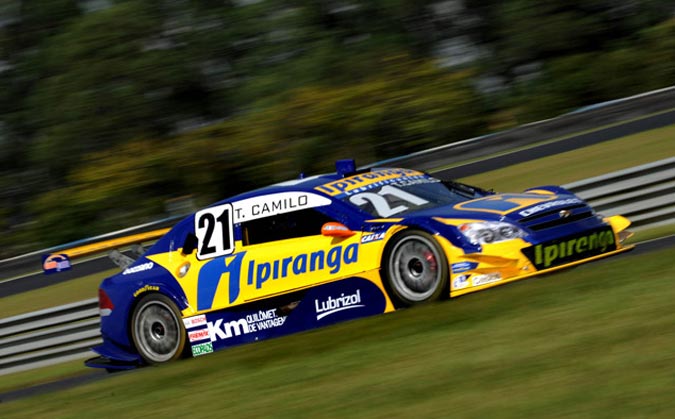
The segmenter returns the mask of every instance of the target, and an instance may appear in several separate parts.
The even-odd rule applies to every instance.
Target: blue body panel
[[[197,356],[235,345],[287,335],[339,322],[382,313],[385,311],[386,301],[382,291],[371,282],[357,277],[353,277],[308,289],[288,314],[274,308],[260,308],[250,305],[224,311],[207,313],[204,319],[197,324],[188,326],[188,335],[193,348],[193,355]]]

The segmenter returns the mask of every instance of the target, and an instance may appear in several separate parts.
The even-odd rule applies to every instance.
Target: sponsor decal
[[[614,234],[612,230],[602,230],[585,235],[548,244],[539,244],[527,250],[526,254],[538,269],[547,268],[599,254],[616,249]]]
[[[377,192],[361,192],[362,188],[356,191],[357,193],[350,195],[349,202],[357,206],[372,206],[375,213],[381,217],[386,218],[401,212],[406,211],[411,207],[418,207],[427,204],[428,201],[420,197],[405,191],[398,187],[390,185],[381,186]],[[396,184],[401,185],[397,180]],[[400,203],[406,205],[397,205]]]
[[[212,342],[218,339],[225,339],[243,334],[247,334],[251,332],[245,319],[241,319],[223,323],[223,319],[219,319],[216,321],[207,323],[210,336]]]
[[[475,269],[478,265],[478,263],[474,262],[457,262],[459,263],[454,263],[451,265],[451,269],[453,274],[466,272]]]
[[[502,279],[500,273],[492,273],[488,274],[484,274],[476,275],[472,277],[472,286],[475,287],[492,283],[500,281]]]
[[[384,232],[380,233],[376,233],[368,234],[362,236],[361,241],[362,244],[369,243],[382,240],[385,236]]]
[[[502,194],[500,195],[493,195],[481,198],[460,203],[454,206],[455,209],[461,210],[478,211],[499,214],[503,215],[532,205],[538,204],[542,202],[551,200],[551,197],[536,197],[530,194]]]
[[[130,267],[124,270],[122,274],[127,275],[136,273],[152,269],[154,267],[154,263],[153,262],[149,262],[131,267]]]
[[[146,285],[144,287],[140,288],[133,293],[133,296],[136,297],[141,294],[145,292],[152,291],[159,291],[159,287],[158,286]]]
[[[206,316],[204,315],[200,315],[191,317],[187,318],[184,318],[183,321],[185,328],[188,329],[199,326],[203,326],[207,324]]]
[[[342,179],[324,184],[315,188],[317,190],[327,194],[330,196],[349,195],[367,190],[376,187],[399,182],[401,178],[418,177],[416,179],[431,178],[418,171],[407,169],[383,169],[361,174]]]
[[[554,201],[546,202],[527,209],[523,210],[518,213],[520,216],[525,217],[544,211],[550,208],[561,206],[570,205],[574,205],[583,203],[583,201],[577,198],[571,198],[569,199],[560,200]]]
[[[338,297],[327,296],[329,297],[325,300],[321,300],[315,299],[314,302],[315,303],[316,319],[320,320],[335,313],[346,310],[365,307],[365,305],[361,303],[360,289],[357,289],[355,293],[346,295],[343,293]]]
[[[188,333],[189,341],[192,342],[203,340],[210,338],[210,335],[208,327],[207,329],[202,329],[191,331]]]
[[[233,203],[234,217],[233,223],[238,223],[305,209],[310,208],[329,205],[331,204],[331,200],[325,197],[313,193],[303,192],[285,192],[260,196],[250,198],[239,201]]]
[[[43,255],[43,270],[45,274],[49,274],[56,273],[67,270],[71,270],[71,265],[69,257],[65,254],[51,254],[49,255]]]
[[[211,342],[207,342],[207,343],[198,344],[191,347],[193,357],[195,357],[206,354],[211,353],[214,351],[213,346]]]
[[[210,342],[215,350],[249,342],[278,337],[311,329],[333,322],[364,317],[385,312],[388,308],[384,290],[369,280],[358,277],[350,277],[329,282],[309,288],[295,301],[286,300],[271,307],[262,308],[257,302],[253,307],[247,305],[206,313],[207,323],[206,327],[196,327],[192,330],[208,329],[210,337],[203,341],[196,341],[190,345],[206,342]],[[349,308],[339,311],[343,307],[361,306],[354,309]],[[320,320],[316,317],[332,312]]]
[[[459,275],[454,279],[453,284],[453,289],[461,289],[465,288],[469,286],[469,282],[468,280],[470,276],[471,275]]]
[[[344,248],[344,253],[342,245],[333,247],[327,252],[321,250],[306,254],[305,253],[269,262],[257,262],[254,260],[249,261],[248,277],[247,281],[248,285],[254,285],[258,289],[262,288],[263,284],[270,279],[275,280],[287,277],[290,273],[298,275],[319,270],[328,269],[332,275],[340,271],[342,263],[349,264],[357,262],[358,256],[358,244],[354,243]]]
[[[292,275],[297,276],[317,271],[327,270],[329,274],[336,274],[341,270],[342,266],[358,262],[358,243],[353,243],[344,247],[340,245],[332,247],[327,251],[319,250],[309,253],[302,253],[271,261],[262,261],[252,260],[248,261],[248,274],[246,280],[246,285],[261,289],[268,280],[282,280]],[[211,308],[218,284],[222,277],[229,277],[229,302],[233,303],[238,298],[241,284],[241,272],[243,259],[246,252],[242,252],[225,258],[214,259],[203,266],[199,273],[197,302],[199,311]]]
[[[195,234],[198,240],[197,255],[198,260],[202,260],[230,254],[234,251],[234,246],[232,205],[229,202],[221,205],[204,209],[199,211],[195,214],[194,221]]]
[[[249,314],[242,318],[229,321],[223,321],[223,319],[219,319],[214,322],[207,321],[208,331],[211,341],[222,340],[237,336],[253,333],[263,330],[279,327],[284,324],[286,317],[281,317],[277,315],[277,309],[271,309],[269,310],[261,310],[255,313]]]

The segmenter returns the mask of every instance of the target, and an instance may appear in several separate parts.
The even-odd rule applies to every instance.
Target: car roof
[[[323,185],[359,174],[389,170],[412,170],[399,167],[370,167],[350,172],[343,173],[339,172],[316,175],[289,180],[266,186],[242,193],[219,201],[209,205],[209,207],[263,195],[295,191],[300,192],[312,192],[332,199],[336,198],[316,188]]]
[[[262,195],[293,191],[300,191],[316,193],[330,198],[328,195],[314,188],[330,182],[335,181],[343,178],[343,176],[336,173],[324,174],[290,180],[263,187],[239,194],[222,200],[209,206],[219,205],[226,202],[231,202]]]
[[[306,177],[301,174],[299,178],[277,183],[259,188],[223,199],[208,206],[211,207],[227,203],[270,194],[288,192],[311,192],[328,198],[332,200],[336,197],[317,187],[336,181],[365,173],[379,172],[384,171],[409,171],[416,172],[416,170],[399,167],[384,166],[380,166],[357,169],[352,161],[348,161],[353,165],[347,170],[341,169],[340,165],[341,161],[336,161],[336,167],[337,171],[333,173],[327,173]]]

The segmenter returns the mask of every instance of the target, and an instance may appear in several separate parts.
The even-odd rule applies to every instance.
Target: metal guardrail
[[[11,317],[0,320],[0,375],[21,371],[96,355],[89,349],[102,342],[99,327],[100,321],[99,317],[98,300],[95,298]]]
[[[599,213],[606,215],[620,214],[632,220],[632,227],[637,229],[675,222],[675,156],[659,161],[568,184],[564,186],[588,202]]]
[[[73,359],[82,358],[95,355],[88,349],[100,342],[97,299],[83,301],[0,320],[0,375]],[[675,157],[656,162],[568,184],[564,186],[587,200],[601,213],[606,215],[621,214],[631,218],[635,226],[640,227],[675,221]]]

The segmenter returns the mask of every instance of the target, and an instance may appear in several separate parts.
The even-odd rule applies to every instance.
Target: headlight
[[[460,225],[459,229],[462,234],[469,239],[470,242],[474,244],[483,244],[494,243],[523,237],[527,234],[523,230],[516,226],[505,222],[476,222],[474,223],[468,223]]]

